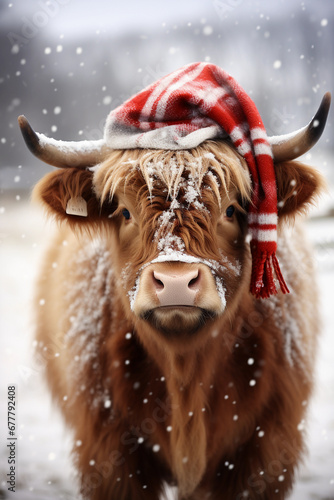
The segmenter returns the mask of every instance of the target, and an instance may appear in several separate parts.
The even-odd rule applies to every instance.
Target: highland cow
[[[283,499],[290,490],[305,447],[299,424],[304,418],[312,388],[314,360],[319,326],[311,251],[303,235],[301,217],[323,189],[323,180],[316,170],[295,160],[317,142],[324,128],[331,96],[326,94],[316,116],[306,128],[284,137],[267,138],[254,106],[233,79],[212,65],[195,63],[167,77],[112,112],[107,121],[105,139],[91,143],[57,142],[33,131],[24,117],[18,118],[26,143],[36,156],[60,169],[46,175],[35,188],[34,196],[61,224],[45,255],[35,301],[45,300],[43,307],[37,306],[37,338],[39,354],[47,359],[46,375],[52,394],[73,433],[73,450],[83,497],[96,500],[158,500],[167,484],[178,486],[178,498],[190,500]]]

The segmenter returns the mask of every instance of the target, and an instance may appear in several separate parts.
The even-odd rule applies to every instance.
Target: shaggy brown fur
[[[228,144],[209,142],[191,151],[177,152],[149,151],[115,151],[95,172],[67,169],[48,174],[35,189],[35,198],[43,201],[48,213],[71,224],[63,226],[50,246],[43,265],[36,300],[44,297],[45,305],[38,308],[37,319],[38,354],[46,363],[46,375],[54,397],[74,434],[74,453],[83,497],[98,500],[157,500],[166,483],[177,484],[181,500],[284,499],[291,488],[295,471],[304,450],[303,437],[297,426],[304,417],[312,386],[312,375],[318,325],[315,288],[311,257],[297,221],[290,234],[285,222],[305,210],[322,188],[322,180],[314,170],[297,162],[276,165],[280,222],[278,249],[281,268],[292,294],[258,301],[249,294],[250,252],[246,237],[246,214],[251,192],[251,183],[244,162]],[[161,241],[168,236],[174,249],[210,262],[221,262],[217,274],[225,289],[226,306],[224,312],[207,317],[193,335],[185,335],[174,320],[175,335],[167,336],[145,317],[134,314],[129,299],[140,270],[159,254]],[[88,203],[88,218],[65,215],[67,199],[81,195]],[[229,205],[237,207],[236,215],[228,219],[224,213]],[[131,213],[130,220],[121,216],[124,207]],[[166,270],[175,264],[165,262]]]

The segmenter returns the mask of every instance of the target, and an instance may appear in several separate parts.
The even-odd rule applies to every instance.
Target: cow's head
[[[43,201],[49,213],[70,223],[74,230],[87,229],[90,234],[103,233],[112,246],[112,257],[119,280],[119,289],[126,313],[137,324],[143,323],[156,334],[156,339],[164,339],[174,344],[182,340],[183,347],[205,337],[209,325],[233,315],[240,296],[249,286],[251,268],[246,217],[251,195],[252,185],[245,161],[227,141],[208,141],[191,150],[171,151],[137,149],[108,151],[103,141],[87,146],[50,142],[45,137],[34,133],[25,119],[21,116],[20,124],[28,146],[41,159],[58,167],[66,167],[46,175],[35,188],[35,198]],[[330,99],[327,94],[317,114],[308,126],[284,139],[277,137],[271,140],[275,159],[279,221],[293,217],[304,210],[321,188],[321,178],[313,169],[292,160],[307,151],[320,138],[327,115]],[[76,215],[82,209],[86,215]]]

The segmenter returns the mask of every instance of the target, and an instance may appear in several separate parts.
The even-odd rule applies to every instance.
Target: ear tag
[[[81,197],[77,197],[75,198],[70,198],[67,203],[66,209],[66,213],[72,215],[87,217],[88,215],[87,206],[87,202]]]

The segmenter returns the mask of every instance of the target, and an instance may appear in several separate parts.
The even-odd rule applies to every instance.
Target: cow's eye
[[[235,211],[235,207],[232,205],[230,205],[226,210],[225,215],[227,216],[225,217],[231,218],[233,215]]]
[[[122,214],[126,220],[129,220],[131,217],[131,215],[129,211],[125,208],[122,210]]]

